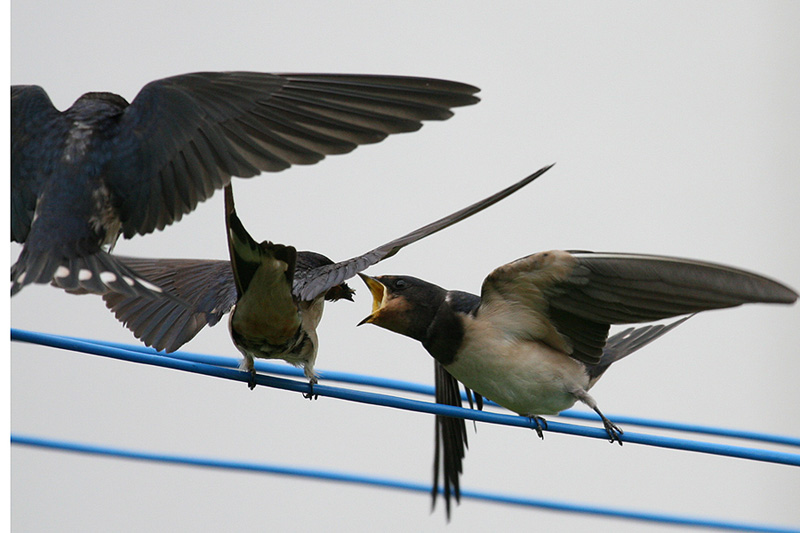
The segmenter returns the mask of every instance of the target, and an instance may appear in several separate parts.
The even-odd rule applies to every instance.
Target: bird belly
[[[576,401],[573,391],[586,389],[589,379],[582,364],[543,343],[533,340],[507,339],[487,331],[471,331],[465,335],[464,342],[454,361],[445,368],[457,379],[476,392],[506,408],[524,416],[544,414],[556,414],[572,406]]]
[[[247,358],[282,359],[296,366],[304,366],[315,354],[314,344],[307,333],[301,327],[295,331],[295,335],[281,343],[273,343],[262,337],[252,337],[241,334],[231,328],[231,336],[236,346]]]
[[[260,301],[260,307],[256,309],[250,308],[248,313],[241,307],[244,297],[233,309],[229,323],[230,334],[236,347],[245,357],[243,368],[251,369],[253,358],[270,359],[281,359],[295,366],[302,367],[308,379],[315,379],[314,366],[317,353],[318,340],[316,327],[321,317],[324,303],[322,297],[313,303],[302,302],[298,308],[292,300],[291,307],[277,305],[275,299],[264,299]]]

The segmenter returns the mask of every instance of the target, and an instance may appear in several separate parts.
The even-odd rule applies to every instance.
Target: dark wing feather
[[[236,287],[230,261],[182,259],[152,259],[115,256],[118,261],[160,287],[172,297],[164,296],[156,298],[129,296],[115,292],[105,294],[103,298],[107,306],[124,325],[138,338],[147,345],[159,350],[174,351],[190,340],[206,325],[214,326],[235,304],[237,299]]]
[[[793,303],[797,298],[797,293],[783,284],[760,275],[735,268],[707,262],[660,256],[582,252],[571,252],[579,262],[566,282],[555,287],[550,305],[589,320],[608,323],[635,323],[655,320],[712,309],[732,307],[748,303]]]
[[[567,352],[573,357],[589,365],[599,364],[610,325],[647,322],[714,309],[732,307],[748,303],[793,303],[798,297],[793,290],[775,281],[753,273],[722,265],[679,258],[632,254],[551,251],[534,254],[495,269],[484,281],[481,305],[513,305],[521,329],[529,329],[543,341]]]
[[[307,251],[298,251],[295,272],[295,285],[292,292],[295,292],[298,278],[302,279],[306,276],[308,271],[327,265],[332,265],[334,261],[323,255],[315,252]],[[341,299],[345,299],[353,301],[353,296],[355,292],[348,284],[343,282],[328,289],[325,293],[324,299],[328,301],[337,301]]]
[[[378,142],[390,134],[418,130],[423,120],[441,120],[453,115],[449,108],[477,103],[476,87],[449,81],[408,77],[308,74],[269,74],[246,72],[206,72],[182,75],[151,82],[143,88],[124,113],[106,177],[118,201],[125,237],[152,232],[176,221],[229,182],[231,176],[250,177],[262,171],[280,171],[294,164],[313,164],[330,154],[347,153],[361,144]]]
[[[43,88],[32,85],[18,85],[11,88],[11,240],[20,243],[25,242],[33,219],[37,198],[42,191],[44,173],[39,172],[42,161],[52,160],[52,151],[60,151],[61,147],[54,144],[58,138],[64,140],[69,127],[64,121],[61,114],[53,105]]]
[[[480,201],[359,256],[330,265],[325,265],[296,276],[294,292],[297,297],[303,300],[311,300],[320,294],[350,278],[369,267],[396,254],[402,248],[446,228],[471,216],[487,208],[517,191],[539,177],[554,165],[549,165],[518,182]]]
[[[549,295],[551,315],[560,333],[572,340],[584,339],[609,324],[623,324],[647,322],[714,309],[733,307],[748,303],[793,303],[798,296],[795,292],[778,282],[750,272],[717,264],[670,257],[629,254],[615,254],[584,252],[573,252],[578,264],[564,283],[557,284]],[[597,334],[587,343],[578,343],[573,356],[590,364],[598,363],[604,343]]]
[[[237,291],[238,299],[247,291],[256,272],[264,266],[266,261],[271,265],[275,259],[285,266],[284,275],[284,281],[287,293],[293,284],[296,258],[296,251],[295,247],[264,241],[259,243],[250,235],[237,215],[235,208],[232,185],[227,185],[224,192],[226,219],[226,229],[230,259]]]
[[[628,328],[608,338],[601,357],[598,364],[589,366],[587,370],[591,379],[595,381],[608,369],[611,364],[635,352],[682,324],[694,315],[689,315],[668,324],[656,324],[648,326]]]
[[[165,296],[153,298],[123,294],[117,291],[104,293],[103,298],[107,306],[123,324],[147,345],[159,350],[174,351],[190,340],[206,325],[213,326],[235,305],[238,297],[233,271],[228,260],[165,259],[149,259],[114,255],[118,262],[164,290]],[[317,252],[297,252],[297,271],[332,263],[330,259]],[[352,292],[346,285],[328,299],[349,298]]]
[[[333,264],[333,261],[325,255],[311,251],[298,251],[295,268],[295,272],[305,272],[317,268],[321,266]]]

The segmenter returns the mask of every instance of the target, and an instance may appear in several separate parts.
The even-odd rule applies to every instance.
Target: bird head
[[[420,341],[425,339],[428,328],[444,298],[446,292],[439,287],[419,279],[408,276],[396,276],[392,275],[373,277],[359,274],[371,292],[373,299],[372,313],[361,321],[358,325],[370,323],[400,334],[405,335]]]

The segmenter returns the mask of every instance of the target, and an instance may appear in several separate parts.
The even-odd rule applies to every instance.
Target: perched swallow
[[[726,266],[685,259],[649,255],[556,251],[547,251],[527,256],[495,269],[482,283],[481,296],[446,289],[410,276],[381,276],[374,278],[362,275],[373,296],[373,312],[359,324],[371,323],[418,340],[437,362],[437,387],[452,405],[461,405],[456,380],[475,393],[532,420],[540,436],[547,423],[540,415],[558,414],[580,400],[600,416],[610,441],[621,443],[622,430],[605,417],[588,391],[612,363],[666,332],[663,328],[628,331],[628,338],[608,337],[610,325],[643,323],[748,303],[794,303],[798,295],[792,289],[762,276]],[[458,495],[458,483],[465,442],[464,424],[437,422],[437,456],[439,440],[443,440],[445,496]]]
[[[451,514],[451,498],[460,503],[460,475],[463,471],[463,462],[467,446],[466,424],[464,419],[435,415],[435,445],[433,469],[432,502],[434,509],[439,493],[439,475],[443,479],[442,492],[445,503],[445,511],[448,521]],[[659,324],[627,329],[609,337],[603,351],[600,366],[607,368],[612,363],[636,351],[689,319],[690,315],[668,324]],[[446,370],[442,364],[435,360],[435,399],[438,404],[462,407],[462,397],[459,390],[459,382]],[[468,388],[464,387],[470,408],[483,409],[483,397]],[[475,301],[474,306],[479,304],[477,296],[471,295]]]
[[[229,323],[232,340],[244,356],[242,368],[251,372],[250,388],[255,386],[254,358],[277,358],[302,367],[312,386],[316,381],[314,367],[318,346],[316,328],[322,316],[324,300],[351,299],[353,291],[344,282],[363,270],[397,253],[400,249],[477,213],[524,187],[548,170],[553,165],[546,167],[493,195],[359,256],[336,263],[319,253],[296,251],[294,247],[266,242],[257,243],[246,231],[235,211],[231,186],[226,187],[226,220],[231,260],[147,259],[117,256],[117,260],[165,290],[162,296],[153,298],[111,292],[103,296],[108,308],[144,343],[159,350],[174,351],[194,337],[204,326],[216,324],[225,313],[231,312]]]
[[[390,134],[419,130],[422,120],[444,120],[453,115],[449,108],[477,103],[477,87],[436,79],[370,75],[315,74],[273,74],[246,72],[202,72],[171,77],[148,83],[130,104],[121,96],[105,92],[87,92],[65,111],[58,111],[40,86],[27,85],[11,86],[11,240],[25,244],[11,271],[12,296],[29,283],[51,283],[66,289],[102,293],[110,290],[126,294],[151,295],[159,290],[108,254],[118,238],[147,234],[175,222],[236,177],[251,177],[263,171],[276,172],[297,164],[315,164],[327,155],[346,153],[363,144],[379,142]]]

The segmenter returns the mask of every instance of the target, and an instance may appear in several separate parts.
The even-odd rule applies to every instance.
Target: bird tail
[[[440,490],[444,499],[446,516],[449,522],[451,514],[452,498],[458,504],[460,500],[460,476],[463,471],[463,461],[468,444],[465,420],[436,414],[435,419],[435,447],[434,454],[432,495],[432,511],[435,506]],[[437,404],[461,407],[462,404],[458,381],[437,361],[435,365],[435,377],[436,383],[435,394]],[[440,473],[444,484],[440,489],[439,482]],[[471,405],[473,399],[468,395]]]
[[[111,292],[147,297],[158,297],[163,293],[162,289],[117,260],[114,256],[102,251],[79,257],[65,257],[50,253],[32,253],[25,247],[11,270],[11,296],[17,294],[23,287],[32,283],[50,283],[71,292],[86,292],[100,294]]]
[[[588,369],[592,383],[596,381],[608,368],[611,364],[635,352],[683,323],[694,315],[692,314],[667,324],[658,324],[641,327],[630,327],[608,338],[599,362]]]
[[[146,345],[159,351],[174,352],[195,337],[206,325],[214,327],[236,302],[236,291],[229,262],[219,260],[144,258],[115,255],[116,260],[160,287],[164,292],[157,297],[144,297],[110,291],[102,295],[106,306],[124,326]],[[73,294],[87,294],[84,289],[67,291]]]

